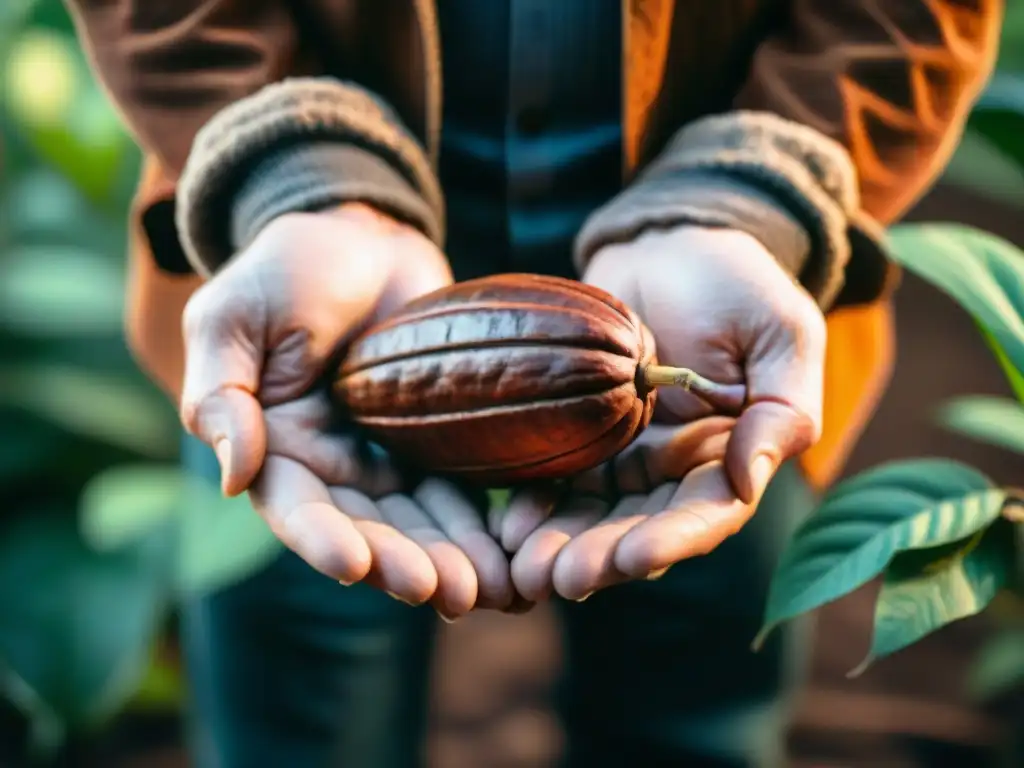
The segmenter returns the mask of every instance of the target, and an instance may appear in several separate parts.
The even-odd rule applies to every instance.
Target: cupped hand
[[[630,579],[656,578],[677,561],[710,552],[748,521],[779,465],[810,447],[820,435],[825,343],[825,318],[811,297],[781,267],[756,239],[735,230],[688,227],[646,233],[630,243],[607,247],[594,256],[583,279],[619,297],[636,311],[655,337],[659,364],[689,368],[717,383],[746,383],[748,403],[736,420],[714,416],[708,404],[682,389],[660,389],[654,424],[617,459],[574,480],[569,486],[525,488],[514,497],[501,522],[500,535],[505,549],[516,552],[511,569],[516,589],[527,599],[540,600],[553,592],[576,601],[599,589]]]
[[[245,491],[277,537],[318,571],[347,585],[364,579],[407,604],[431,602],[442,616],[451,620],[475,607],[504,608],[513,598],[507,558],[488,533],[475,506],[450,483],[431,477],[415,483],[383,453],[338,422],[329,397],[329,377],[339,351],[362,329],[392,313],[412,299],[451,283],[452,277],[444,255],[422,234],[363,205],[348,205],[328,214],[287,214],[268,225],[251,244],[194,294],[185,311],[186,372],[180,409],[184,428],[214,448],[221,466],[223,492],[231,496]]]

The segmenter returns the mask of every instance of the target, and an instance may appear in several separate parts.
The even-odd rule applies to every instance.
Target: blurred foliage
[[[922,459],[887,463],[842,482],[827,495],[817,513],[796,532],[773,578],[763,627],[755,646],[778,624],[843,596],[881,575],[882,587],[876,600],[873,641],[867,659],[850,674],[858,674],[872,661],[904,648],[946,625],[990,607],[1003,627],[976,660],[968,692],[981,702],[994,702],[1024,688],[1024,490],[999,487],[974,468],[942,459]],[[1024,454],[1024,252],[1003,240],[969,227],[946,225],[905,225],[894,228],[890,241],[895,259],[906,269],[948,294],[973,318],[1005,374],[1015,399],[969,396],[944,405],[938,417],[945,427],[961,435]],[[970,116],[964,136],[946,172],[945,180],[1010,207],[1024,208],[1024,2],[1010,2],[1007,9],[998,69]],[[1007,765],[1024,765],[1024,739],[1014,739]]]
[[[279,546],[244,499],[224,500],[213,486],[182,474],[177,465],[180,434],[174,410],[134,367],[121,338],[126,217],[139,166],[138,151],[91,75],[60,0],[0,0],[0,491],[7,503],[0,514],[0,694],[21,709],[32,722],[33,744],[40,754],[53,753],[67,733],[98,728],[129,701],[173,702],[182,689],[174,664],[162,651],[168,616],[181,596],[218,587],[242,577],[274,556]],[[947,178],[1005,203],[1024,205],[1024,5],[1010,2],[999,72],[980,101]],[[982,435],[1000,417],[960,405],[951,423]],[[969,551],[943,551],[946,578],[967,579],[967,560],[989,550],[975,546]],[[908,559],[897,582],[904,587],[921,578],[917,561]],[[1002,650],[984,668],[1002,670],[1022,657]],[[989,329],[989,340],[1001,351],[998,331]],[[1005,433],[1000,444],[1016,447]],[[989,499],[991,490],[975,489]]]
[[[0,411],[0,490],[7,501],[0,517],[0,695],[23,711],[31,724],[33,747],[40,757],[58,750],[66,735],[99,728],[134,698],[166,702],[182,693],[179,673],[156,652],[179,597],[226,584],[273,558],[279,546],[244,498],[223,500],[216,487],[182,473],[177,462],[181,434],[173,407],[140,373],[127,352],[122,335],[127,211],[137,179],[139,156],[133,142],[91,74],[63,6],[56,0],[4,0],[0,5]]]
[[[1001,593],[1024,594],[1024,490],[1000,487],[976,469],[949,460],[930,458],[889,462],[843,481],[826,496],[818,510],[798,529],[782,557],[770,588],[764,626],[757,643],[777,625],[847,595],[880,575],[883,585],[876,599],[872,648],[855,675],[871,661],[906,647],[946,625],[981,612]],[[1024,252],[1005,240],[965,225],[915,224],[893,227],[888,239],[892,257],[906,269],[950,296],[973,318],[1005,371],[1017,400],[971,396],[947,404],[939,415],[946,427],[961,434],[1024,453],[1020,430],[1024,419]],[[994,669],[996,657],[1004,670],[1014,658],[996,648],[981,661],[984,670]],[[978,674],[990,681],[991,672]]]

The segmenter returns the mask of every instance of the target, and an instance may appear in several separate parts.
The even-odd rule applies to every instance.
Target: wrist
[[[754,268],[786,270],[765,246],[761,240],[747,231],[723,226],[707,226],[691,224],[679,224],[655,229],[644,229],[625,241],[610,243],[596,250],[585,265],[584,277],[610,263],[624,263],[633,267],[638,271],[647,268],[645,253],[660,258],[666,253],[673,253],[678,261],[685,262],[690,256],[705,259],[710,251],[723,254],[742,253],[745,259],[752,260]]]

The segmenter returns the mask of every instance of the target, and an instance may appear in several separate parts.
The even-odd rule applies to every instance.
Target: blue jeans
[[[582,768],[642,766],[758,766],[773,763],[782,733],[785,691],[792,679],[793,627],[776,633],[758,654],[749,649],[761,621],[770,571],[793,524],[811,510],[814,499],[794,466],[786,466],[775,479],[752,522],[710,555],[680,563],[659,581],[626,584],[596,594],[584,603],[559,602],[567,660],[557,705],[569,738],[565,765]],[[364,585],[342,588],[288,552],[246,581],[188,603],[183,612],[183,638],[193,699],[195,765],[199,768],[410,768],[421,765],[430,667],[436,617],[430,608],[410,608]],[[190,441],[184,457],[188,467],[215,480],[218,472],[212,452]]]

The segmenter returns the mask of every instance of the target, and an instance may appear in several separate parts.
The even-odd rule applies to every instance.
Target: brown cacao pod
[[[656,399],[656,384],[677,383],[717,386],[683,369],[656,368],[653,338],[633,311],[605,291],[576,281],[527,274],[506,274],[459,283],[414,300],[395,316],[367,330],[355,340],[341,366],[334,390],[349,419],[361,426],[372,440],[419,468],[497,487],[533,480],[567,477],[602,463],[632,442],[650,422]]]

